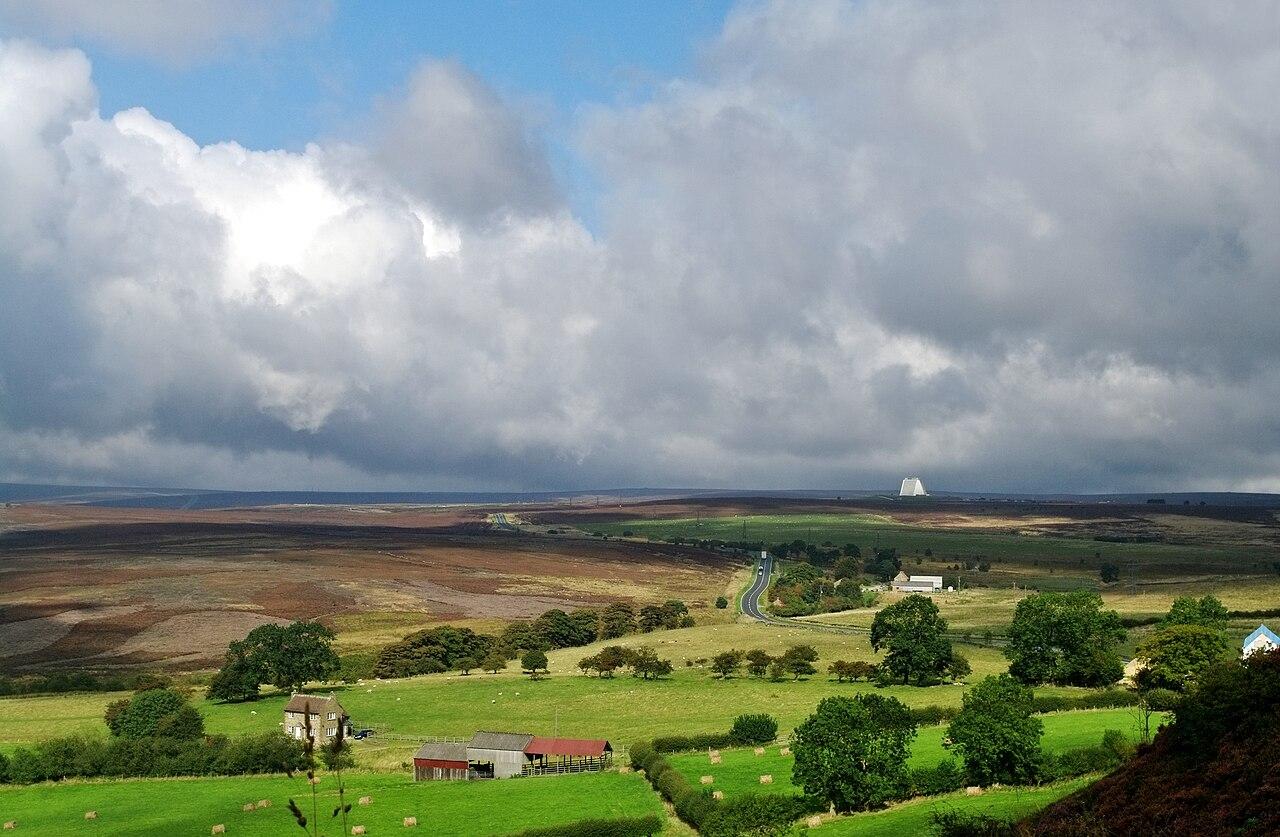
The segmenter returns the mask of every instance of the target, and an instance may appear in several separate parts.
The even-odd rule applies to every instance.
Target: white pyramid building
[[[929,496],[923,483],[919,477],[910,476],[903,479],[899,494],[900,497]]]

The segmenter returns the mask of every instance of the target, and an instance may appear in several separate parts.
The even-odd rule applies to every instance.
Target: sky
[[[1280,490],[1280,2],[980,3],[808,0],[801,2],[498,3],[0,0],[0,481],[260,489],[583,489],[613,487],[886,488],[915,473],[932,488],[985,491]]]

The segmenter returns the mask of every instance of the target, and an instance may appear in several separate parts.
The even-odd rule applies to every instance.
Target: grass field
[[[932,833],[932,816],[935,811],[953,810],[1011,819],[1024,817],[1089,784],[1095,777],[1084,777],[1035,788],[1003,788],[971,797],[962,792],[904,802],[884,811],[839,817],[823,824],[819,834],[840,837],[902,837],[906,835],[924,835]]]
[[[669,755],[669,762],[697,786],[702,776],[713,775],[712,789],[723,791],[727,796],[760,790],[759,776],[766,774],[773,775],[772,793],[797,791],[791,783],[792,757],[780,755],[780,746],[771,744],[762,756],[756,756],[752,748],[721,750],[721,764],[712,765],[706,752]],[[1112,709],[1065,712],[1040,716],[1044,724],[1043,748],[1055,753],[1100,743],[1104,732],[1109,729],[1120,730],[1136,741],[1140,738],[1136,715],[1128,709]],[[920,728],[913,744],[908,766],[914,768],[933,767],[949,755],[942,744],[947,728],[946,724]]]
[[[285,806],[289,797],[296,799],[310,818],[310,797],[304,777],[228,777],[224,778],[76,782],[0,788],[0,820],[18,820],[18,834],[66,837],[84,834],[171,837],[178,835],[207,835],[214,824],[225,824],[228,835],[249,837],[301,833]],[[408,775],[352,773],[346,778],[352,803],[361,795],[372,796],[372,805],[354,807],[349,817],[350,825],[365,824],[370,834],[405,833],[401,820],[407,816],[417,816],[423,834],[476,835],[503,834],[591,817],[662,815],[662,805],[642,778],[634,774],[608,773],[483,782],[412,782]],[[329,816],[336,804],[336,784],[328,777],[322,779],[319,807],[321,828],[331,835],[341,833]],[[242,804],[268,798],[272,807],[243,813]],[[84,821],[86,810],[97,810],[99,820]]]

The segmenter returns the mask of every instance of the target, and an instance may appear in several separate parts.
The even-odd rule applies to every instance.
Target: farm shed
[[[506,778],[523,775],[526,760],[525,749],[535,736],[529,734],[479,731],[475,733],[466,747],[467,760],[474,776],[478,778]]]
[[[467,743],[462,741],[448,742],[425,742],[415,754],[413,760],[415,781],[440,780],[463,780],[469,778]]]
[[[534,737],[524,749],[527,758],[526,775],[537,775],[547,773],[593,772],[607,768],[611,763],[613,750],[610,743],[603,739],[581,739]]]
[[[1246,657],[1258,651],[1267,651],[1280,646],[1280,637],[1264,624],[1262,624],[1247,637],[1242,644],[1242,655]]]
[[[943,584],[942,576],[909,576],[904,572],[899,572],[891,582],[892,590],[904,592],[923,593],[941,592]]]

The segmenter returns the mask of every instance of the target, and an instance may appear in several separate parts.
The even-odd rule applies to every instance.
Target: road
[[[761,600],[768,588],[773,566],[773,558],[765,551],[763,562],[764,572],[758,572],[751,585],[743,595],[741,603],[741,609],[744,614],[759,621],[774,621],[761,610]],[[760,565],[758,561],[757,570]]]

